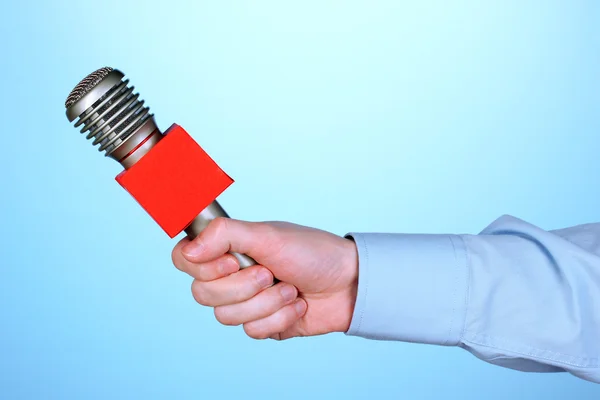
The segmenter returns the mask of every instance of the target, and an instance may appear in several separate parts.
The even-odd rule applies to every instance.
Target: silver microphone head
[[[91,73],[78,83],[68,96],[65,102],[65,106],[67,109],[69,108],[86,94],[90,91],[108,75],[108,74],[114,70],[112,67],[103,67]]]
[[[71,122],[75,121],[74,128],[83,125],[80,132],[87,133],[87,140],[93,139],[92,145],[97,146],[100,152],[105,151],[105,155],[121,162],[139,148],[140,143],[145,143],[152,134],[159,133],[153,115],[140,99],[138,93],[133,94],[134,86],[128,86],[129,80],[124,78],[124,74],[119,70],[109,67],[103,67],[91,73],[78,83],[67,97],[65,103],[67,119]]]

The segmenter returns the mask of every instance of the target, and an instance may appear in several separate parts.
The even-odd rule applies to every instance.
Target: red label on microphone
[[[182,127],[173,124],[162,139],[145,155],[129,169],[122,172],[116,177],[116,181],[135,198],[135,199],[172,239],[187,227],[195,217],[233,183],[232,179],[222,170]]]

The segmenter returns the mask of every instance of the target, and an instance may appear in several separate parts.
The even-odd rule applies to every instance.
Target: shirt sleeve
[[[358,293],[352,321],[347,335],[379,340],[392,340],[463,348],[484,361],[504,367],[531,372],[568,372],[585,380],[600,383],[600,224],[586,224],[560,230],[546,231],[511,216],[502,216],[477,235],[433,235],[411,234],[351,233],[346,236],[356,242],[359,259]]]

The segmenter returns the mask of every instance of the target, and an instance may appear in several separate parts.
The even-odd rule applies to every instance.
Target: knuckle
[[[231,284],[229,290],[230,290],[229,295],[235,302],[240,302],[244,301],[257,294],[259,290],[257,287],[256,271],[244,271],[244,273],[240,273],[230,279]]]
[[[228,218],[222,217],[216,217],[212,222],[211,226],[212,225],[217,233],[221,233],[227,229],[228,223]]]
[[[261,329],[255,324],[244,324],[244,330],[247,335],[248,336],[254,339],[264,339],[269,338],[270,334]]]
[[[224,325],[229,326],[235,326],[239,325],[239,324],[224,307],[215,307],[214,312],[215,317],[217,321]]]
[[[220,277],[218,272],[218,268],[216,263],[213,260],[212,262],[202,263],[197,263],[193,264],[189,267],[193,270],[194,277],[199,280],[205,282],[211,281],[215,279]]]
[[[233,282],[231,292],[232,298],[235,299],[235,302],[239,302],[244,300],[246,296],[245,295],[246,290],[245,289],[245,281],[237,280]]]
[[[210,305],[209,298],[204,287],[204,286],[201,281],[197,280],[194,280],[191,287],[192,295],[196,302],[202,305],[206,306]]]
[[[286,323],[286,316],[284,312],[283,311],[285,310],[281,310],[281,312],[276,313],[273,317],[272,323],[273,329],[276,332],[280,332],[285,329]]]
[[[210,280],[212,276],[210,268],[210,266],[206,264],[197,264],[195,266],[197,277],[200,280]]]

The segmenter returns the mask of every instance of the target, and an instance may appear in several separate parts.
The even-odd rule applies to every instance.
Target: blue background
[[[600,220],[599,189],[600,3],[591,1],[361,1],[196,1],[1,2],[0,8],[0,114],[2,118],[0,286],[0,399],[243,398],[261,399],[390,398],[527,399],[599,398],[599,387],[566,374],[526,374],[488,365],[461,349],[367,340],[335,335],[278,342],[250,340],[241,329],[219,326],[210,309],[195,304],[190,293],[191,280],[171,266],[170,253],[174,244],[114,181],[120,165],[104,157],[69,124],[64,114],[64,101],[71,88],[88,73],[107,64],[125,72],[155,114],[160,128],[182,124],[237,182],[219,199],[233,217],[251,220],[286,220],[343,234],[347,232],[477,233],[501,214],[511,214],[548,230]]]

